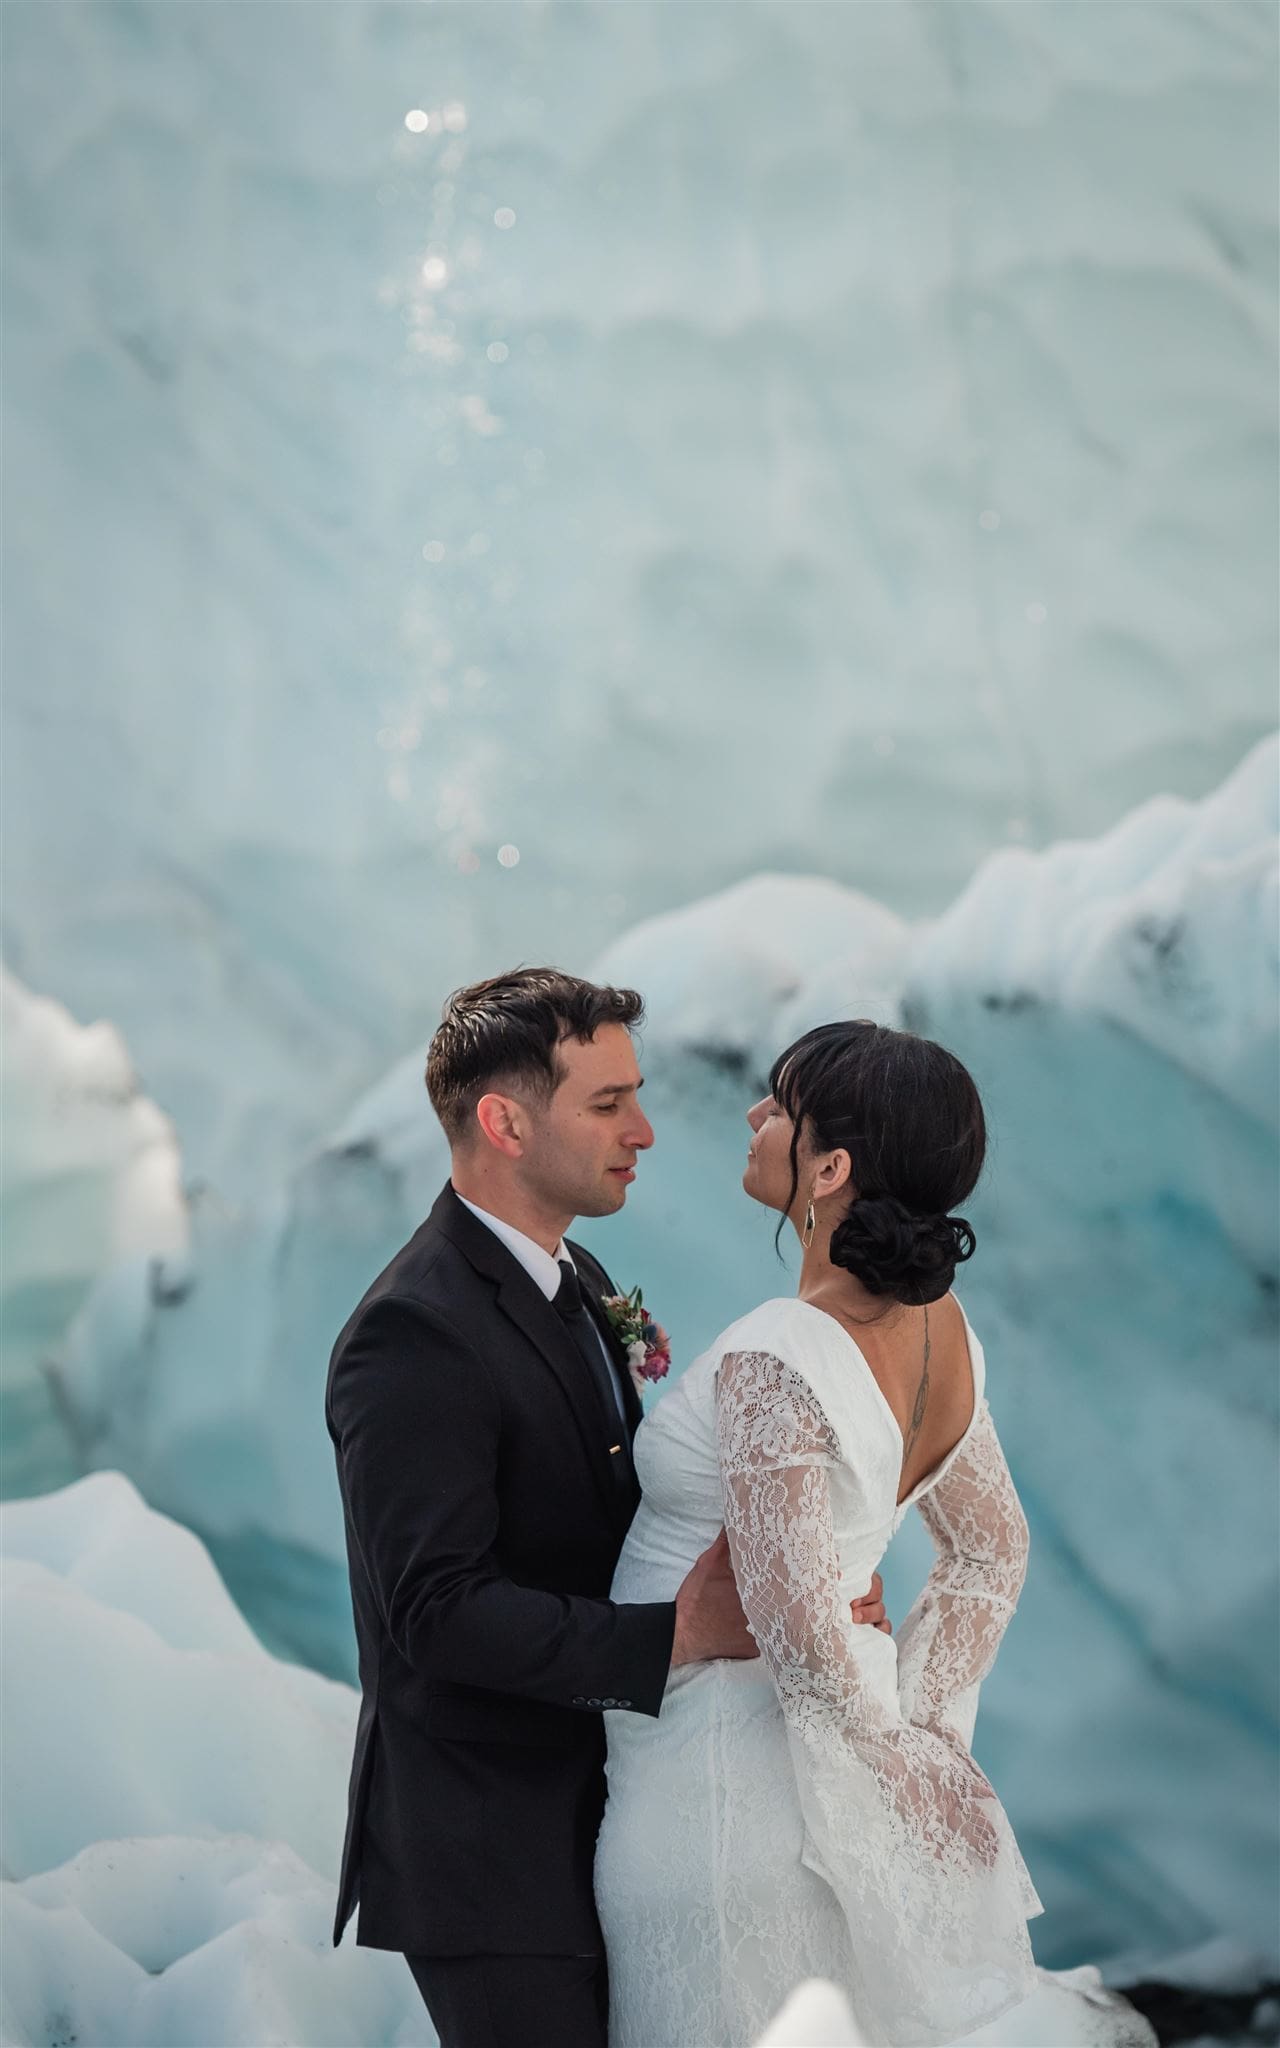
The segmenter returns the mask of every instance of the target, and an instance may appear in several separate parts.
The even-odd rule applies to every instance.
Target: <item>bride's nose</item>
[[[765,1119],[764,1113],[766,1106],[765,1100],[761,1100],[750,1107],[746,1113],[746,1118],[753,1133],[759,1131]]]

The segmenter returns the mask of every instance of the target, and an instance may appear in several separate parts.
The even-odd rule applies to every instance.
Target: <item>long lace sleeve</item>
[[[934,1544],[937,1558],[921,1593],[902,1625],[898,1638],[899,1689],[904,1717],[915,1724],[971,1741],[979,1684],[990,1670],[1025,1579],[1028,1550],[1027,1525],[985,1399],[966,1443],[941,1480],[917,1504]]]
[[[962,1743],[904,1721],[892,1681],[874,1682],[870,1659],[894,1655],[887,1638],[866,1630],[861,1645],[844,1596],[832,1498],[833,1478],[849,1462],[813,1389],[801,1374],[773,1354],[743,1351],[724,1356],[717,1380],[717,1433],[727,1535],[741,1602],[781,1702],[805,1828],[804,1862],[833,1889],[849,1922],[862,1980],[852,1988],[860,2021],[876,2043],[926,2045],[950,2042],[1008,2009],[1029,1993],[1034,1970],[1024,1920],[1040,1908],[999,1801]]]

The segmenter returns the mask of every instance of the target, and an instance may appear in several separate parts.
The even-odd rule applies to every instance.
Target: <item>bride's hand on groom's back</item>
[[[678,1592],[671,1667],[724,1658],[755,1658],[760,1651],[747,1623],[735,1584],[727,1535],[723,1528],[710,1546],[695,1561]],[[892,1626],[884,1612],[882,1579],[877,1571],[866,1594],[850,1604],[854,1624],[868,1625],[892,1634]]]

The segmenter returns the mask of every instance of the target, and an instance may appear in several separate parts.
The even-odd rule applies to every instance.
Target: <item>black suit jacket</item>
[[[669,1667],[675,1604],[617,1605],[607,1598],[616,1560],[639,1497],[623,1423],[606,1405],[561,1318],[511,1253],[446,1187],[425,1222],[374,1283],[339,1336],[330,1361],[326,1405],[343,1503],[362,1691],[334,1936],[337,1942],[359,1898],[358,1942],[417,1954],[581,1953],[602,1947],[592,1892],[592,1860],[604,1799],[604,1708],[658,1714]],[[614,1289],[597,1261],[572,1245],[584,1293],[593,1303]],[[641,1406],[625,1373],[630,1432]]]

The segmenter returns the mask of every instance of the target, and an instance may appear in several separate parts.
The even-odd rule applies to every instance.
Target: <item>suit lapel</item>
[[[631,1474],[627,1448],[615,1450],[621,1425],[616,1415],[608,1417],[576,1347],[557,1312],[509,1249],[462,1204],[448,1184],[432,1208],[431,1219],[479,1272],[497,1285],[497,1305],[526,1339],[534,1345],[561,1388],[583,1438],[601,1496],[612,1514],[629,1518],[634,1507],[634,1490],[615,1472],[620,1459],[626,1460],[626,1478]]]

